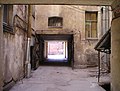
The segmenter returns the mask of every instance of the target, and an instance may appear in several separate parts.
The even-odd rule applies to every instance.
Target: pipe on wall
[[[98,84],[100,81],[100,51],[98,51]]]
[[[31,28],[32,14],[32,6],[30,5],[28,5],[28,27],[27,38],[28,36],[27,41],[27,48],[26,61],[26,77],[29,78],[30,77],[31,69],[30,56],[30,49],[31,35]]]

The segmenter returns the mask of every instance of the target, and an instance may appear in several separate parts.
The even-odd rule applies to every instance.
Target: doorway
[[[71,64],[73,63],[74,59],[74,52],[73,35],[71,34],[39,34],[38,37],[39,35],[40,53],[40,66],[41,64],[44,65],[67,65],[72,66]]]

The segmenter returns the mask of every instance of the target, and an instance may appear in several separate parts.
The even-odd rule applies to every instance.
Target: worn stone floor
[[[90,74],[91,74],[89,70],[90,69],[75,69],[73,70],[69,67],[56,67],[44,66],[40,66],[39,68],[31,73],[31,77],[30,78],[26,78],[20,81],[13,87],[12,88],[10,91],[105,91],[104,89],[97,85],[97,78],[95,77],[91,77]]]

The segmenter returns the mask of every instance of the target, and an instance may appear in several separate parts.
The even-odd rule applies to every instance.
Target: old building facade
[[[31,68],[35,69],[41,64],[41,60],[45,61],[44,60],[47,54],[46,49],[47,51],[47,42],[50,41],[61,41],[58,43],[62,43],[62,48],[66,51],[62,53],[66,56],[64,61],[68,60],[69,66],[71,66],[77,68],[84,68],[88,66],[96,66],[98,60],[97,56],[97,52],[94,50],[94,46],[95,46],[97,42],[109,27],[108,25],[107,29],[101,25],[108,24],[109,26],[110,21],[110,20],[102,22],[101,24],[102,18],[105,18],[104,13],[101,9],[105,7],[97,6],[88,6],[66,5],[36,5],[31,6],[31,16],[29,14],[29,9],[28,5],[2,5],[4,6],[3,13],[3,46],[3,57],[4,55],[3,62],[3,79],[2,77],[4,89],[6,89],[9,84],[14,83],[23,78],[26,77],[29,69],[28,68],[29,59],[31,59],[30,62],[32,66]],[[28,38],[30,34],[31,36],[31,41],[29,47],[28,46]],[[38,54],[38,60],[36,56],[36,54],[37,56],[37,51],[42,52]],[[31,21],[31,26],[28,26],[29,21]],[[31,34],[28,33],[29,28],[31,30]],[[37,40],[35,40],[36,36],[39,37]],[[28,55],[30,55],[31,52],[31,57],[29,58]],[[40,44],[36,46],[37,42]],[[104,28],[104,31],[100,31]],[[42,37],[44,41],[41,41]],[[43,44],[43,47],[41,47],[41,44]],[[29,17],[31,17],[32,18],[30,20]],[[32,49],[30,50],[28,52],[28,49]],[[37,50],[37,46],[39,49]],[[38,36],[43,36],[41,37]],[[45,36],[50,36],[48,37]]]
[[[60,35],[69,34],[67,35],[71,34],[73,35],[73,39],[72,39],[74,43],[70,45],[72,45],[74,46],[73,51],[75,53],[71,54],[74,55],[74,67],[78,67],[78,68],[97,65],[97,59],[98,61],[97,53],[94,49],[94,45],[95,46],[97,42],[105,32],[106,31],[110,28],[110,25],[111,19],[107,17],[111,17],[111,14],[106,15],[105,12],[108,13],[110,13],[110,11],[103,6],[90,6],[64,5],[43,5],[37,6],[36,4],[36,18],[35,22],[36,28],[36,33],[45,35],[48,34],[54,35],[55,34],[57,35],[62,34]],[[104,22],[102,24],[103,18],[104,20]],[[106,16],[107,18],[106,20],[105,18]],[[107,27],[107,29],[104,28]],[[107,24],[109,25],[104,25]],[[106,10],[108,11],[105,11]],[[39,12],[40,11],[42,12]],[[60,19],[62,20],[59,20]],[[103,26],[105,27],[102,27]]]
[[[6,86],[17,81],[22,79],[22,78],[26,76],[26,61],[27,45],[28,23],[28,5],[4,5],[3,15],[4,13],[3,22],[3,32],[4,30],[3,39],[4,39],[3,44],[4,45],[3,50],[4,61],[3,62],[3,85],[5,90],[6,88]],[[36,16],[32,15],[32,25],[31,30],[34,30],[34,17]]]
[[[0,73],[0,90],[2,91],[2,89],[3,83],[2,85],[3,79],[3,74],[2,74],[3,72],[2,67],[4,66],[3,62],[4,64],[3,55],[3,4],[73,4],[90,5],[109,5],[111,6],[113,11],[112,11],[114,15],[113,16],[112,20],[111,33],[112,35],[111,40],[112,38],[111,43],[111,71],[112,83],[111,88],[112,86],[112,91],[120,91],[120,69],[119,71],[120,67],[120,61],[119,63],[120,57],[120,46],[119,48],[120,42],[120,38],[119,34],[120,26],[119,27],[120,23],[120,14],[119,10],[120,6],[120,0],[70,0],[72,1],[58,0],[54,1],[48,0],[33,0],[35,1],[31,0],[28,1],[24,0],[5,0],[7,1],[1,0],[0,3],[1,4],[0,7],[0,68],[1,66]]]
[[[31,18],[32,25],[31,23],[32,36],[31,41],[32,39],[31,45],[34,49],[34,41],[35,37],[34,30],[38,36],[41,35],[45,37],[42,42],[50,40],[45,35],[54,37],[50,39],[51,41],[55,40],[56,41],[61,40],[59,41],[66,40],[62,42],[64,42],[64,46],[67,46],[65,51],[67,51],[64,56],[68,55],[68,59],[70,62],[70,66],[77,68],[84,68],[90,66],[96,66],[98,62],[97,51],[94,50],[94,47],[103,34],[110,28],[111,16],[112,18],[111,12],[109,7],[101,6],[89,6],[69,5],[39,5],[32,6],[33,11],[32,12],[32,20]],[[3,16],[3,32],[4,30],[3,38],[3,46],[4,44],[3,51],[4,60],[3,63],[3,84],[5,88],[9,83],[18,81],[27,75],[27,70],[28,72],[27,66],[28,62],[26,61],[27,57],[26,58],[27,54],[28,26],[28,16],[29,18],[28,9],[28,5],[4,5]],[[45,46],[39,48],[39,51],[42,50],[41,58],[36,62],[33,61],[37,61],[31,58],[32,62],[31,63],[32,66],[37,65],[37,67],[42,58],[44,59],[45,54],[46,43]],[[32,53],[31,56],[36,55],[32,50],[33,54]],[[59,36],[61,37],[57,38],[54,36]],[[69,40],[67,37],[71,38],[69,42]],[[36,11],[36,15],[35,13],[34,11]],[[102,60],[106,60],[104,59],[102,58]],[[41,49],[43,48],[44,50]]]

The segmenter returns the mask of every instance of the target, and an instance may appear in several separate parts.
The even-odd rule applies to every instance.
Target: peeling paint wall
[[[16,14],[22,19],[25,21],[26,21],[26,18],[27,14],[25,12],[25,5],[14,5],[13,8],[13,22],[19,25],[16,26],[14,24],[13,28],[13,32],[12,33],[8,31],[4,31],[4,74],[3,72],[4,78],[4,85],[5,85],[11,81],[14,80],[12,81],[17,81],[23,78],[24,77],[25,65],[26,49],[27,37],[27,33],[26,31],[22,29],[22,27],[25,28],[24,25],[25,25],[22,21],[18,20],[14,20]],[[19,27],[20,28],[16,27],[19,26],[20,24],[21,28]]]
[[[67,5],[62,5],[64,6],[58,5],[42,5],[38,6],[37,4],[36,9],[36,29],[38,34],[73,34],[74,36],[74,59],[75,67],[86,67],[88,65],[96,65],[97,63],[97,53],[94,49],[94,47],[98,40],[94,39],[92,40],[86,40],[85,37],[85,11],[98,11],[98,23],[97,28],[98,34],[98,38],[99,40],[101,28],[101,19],[100,14],[101,16],[100,7],[98,6],[85,6]],[[52,17],[50,16],[56,16],[63,17],[63,27],[61,28],[52,28],[48,27],[48,17]]]
[[[16,32],[15,35],[7,34],[9,33],[4,33],[4,56],[5,64],[4,62],[5,66],[5,70],[4,73],[5,81],[6,83],[10,81],[11,79],[12,81],[12,78],[16,81],[20,79],[24,76],[24,69],[25,55],[26,51],[25,53],[26,47],[26,34],[20,29],[16,28]]]

